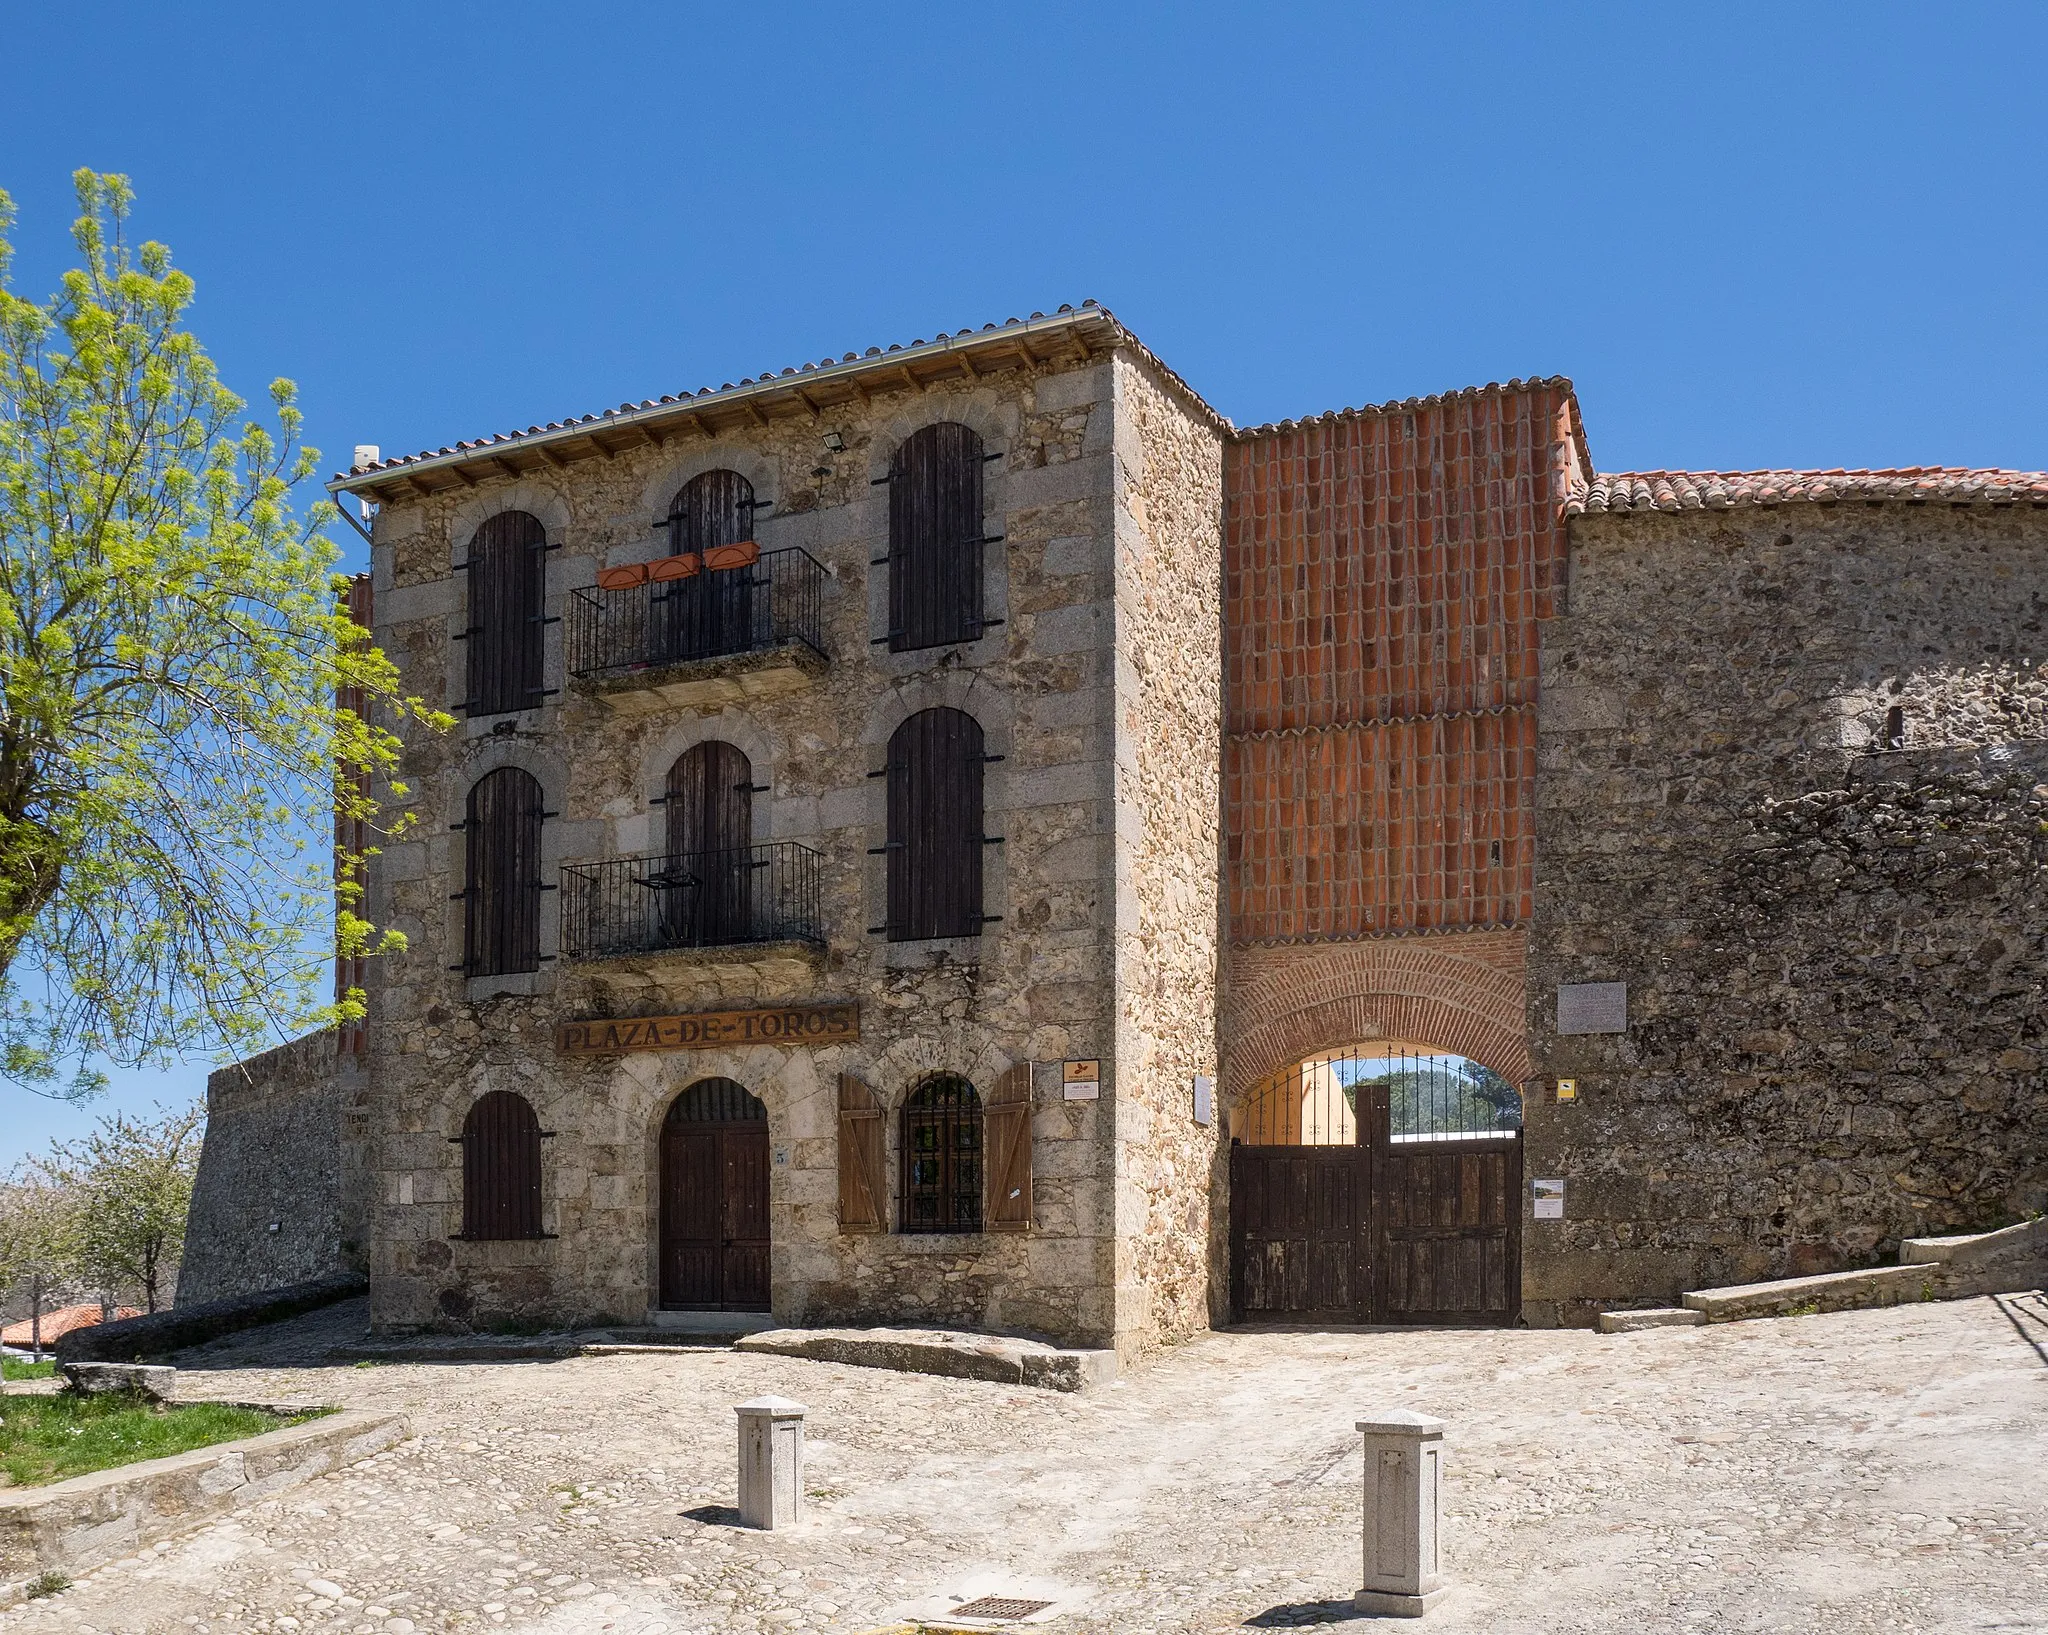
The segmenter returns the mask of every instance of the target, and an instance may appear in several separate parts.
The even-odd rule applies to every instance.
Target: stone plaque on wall
[[[859,1038],[858,1007],[854,1002],[643,1017],[589,1019],[561,1024],[557,1031],[557,1050],[562,1055],[600,1055],[650,1051],[709,1049],[741,1044],[766,1043],[795,1046],[850,1042]]]
[[[1627,988],[1624,982],[1561,984],[1557,990],[1556,1029],[1560,1035],[1625,1033],[1627,1029]]]

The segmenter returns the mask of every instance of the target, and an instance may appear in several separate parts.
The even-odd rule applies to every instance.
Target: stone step
[[[1682,1305],[1714,1322],[1880,1307],[1935,1297],[1928,1269],[1917,1265],[1897,1265],[1776,1280],[1685,1293]]]
[[[1685,1308],[1654,1308],[1603,1312],[1597,1319],[1598,1332],[1605,1334],[1629,1333],[1661,1328],[1705,1325],[1708,1319],[1704,1312]]]
[[[2039,1218],[1999,1229],[1974,1234],[1903,1240],[1900,1261],[1905,1264],[1940,1264],[1959,1268],[2028,1255],[2048,1257],[2048,1218]]]
[[[958,1331],[879,1328],[871,1329],[783,1329],[741,1336],[734,1345],[737,1350],[956,1378],[980,1379],[1075,1393],[1111,1384],[1117,1372],[1116,1352],[1109,1350],[1068,1350],[1025,1339]]]

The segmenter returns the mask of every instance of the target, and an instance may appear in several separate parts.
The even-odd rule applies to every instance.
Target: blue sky
[[[1529,374],[1571,375],[1601,468],[1942,464],[2048,466],[2048,306],[2045,302],[2048,6],[1648,5],[768,7],[303,4],[30,6],[1,10],[12,70],[0,99],[0,182],[18,203],[16,287],[41,294],[65,262],[70,170],[86,164],[134,178],[137,234],[163,239],[200,286],[193,324],[245,396],[279,373],[295,378],[330,469],[359,441],[401,452],[1094,297],[1114,310],[1221,410],[1242,424]],[[0,1162],[91,1120],[0,1086]],[[111,1106],[195,1091],[203,1069],[121,1076]]]

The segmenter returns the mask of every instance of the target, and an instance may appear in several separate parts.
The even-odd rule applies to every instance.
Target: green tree
[[[52,1291],[70,1278],[74,1197],[60,1179],[39,1164],[20,1166],[0,1184],[0,1288],[24,1288],[30,1297],[32,1352],[39,1360],[42,1350],[41,1317]]]
[[[86,1138],[58,1147],[47,1168],[60,1180],[71,1199],[63,1242],[63,1261],[80,1278],[97,1289],[139,1289],[148,1312],[156,1311],[161,1285],[181,1253],[203,1136],[204,1106],[197,1104],[182,1110],[159,1109],[155,1121],[119,1115],[104,1119]]]
[[[90,1094],[100,1082],[80,1065],[99,1053],[122,1065],[160,1063],[188,1050],[246,1050],[265,1037],[361,1015],[360,994],[322,1006],[319,984],[327,956],[394,947],[359,915],[358,858],[334,856],[329,815],[337,808],[386,836],[400,825],[378,811],[402,803],[393,732],[336,703],[338,687],[358,689],[366,714],[452,723],[398,691],[396,671],[339,606],[338,550],[318,532],[335,514],[324,500],[297,521],[289,492],[315,470],[290,381],[271,384],[272,426],[249,418],[183,321],[195,288],[159,242],[130,248],[122,233],[132,196],[126,178],[78,171],[75,241],[83,261],[42,304],[8,288],[10,201],[0,192],[0,1073],[49,1094]]]

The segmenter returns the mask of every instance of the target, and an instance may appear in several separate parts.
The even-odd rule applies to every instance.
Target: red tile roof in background
[[[102,1321],[102,1308],[96,1302],[43,1311],[40,1321],[41,1342],[46,1349],[58,1338],[74,1330],[96,1326]],[[10,1347],[28,1348],[33,1344],[31,1320],[25,1318],[0,1329],[0,1343]],[[142,1315],[138,1308],[118,1307],[115,1315],[118,1320]]]
[[[1924,467],[1868,470],[1709,472],[1664,471],[1598,474],[1588,486],[1567,500],[1567,514],[1624,514],[1843,501],[1968,504],[2048,504],[2048,473],[1992,469]]]

